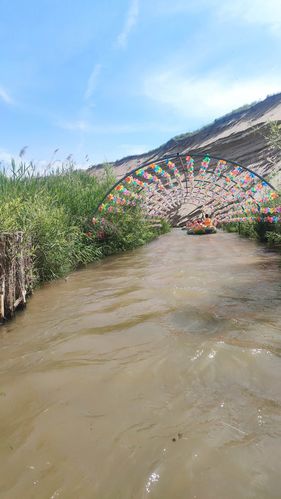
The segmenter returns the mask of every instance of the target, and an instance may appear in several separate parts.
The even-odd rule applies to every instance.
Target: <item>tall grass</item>
[[[115,179],[111,171],[107,170],[101,178],[90,176],[86,171],[76,171],[73,164],[61,167],[44,174],[37,173],[34,164],[21,161],[17,164],[13,160],[10,170],[0,172],[0,231],[9,231],[22,230],[28,238],[32,239],[32,248],[35,270],[38,282],[47,281],[65,275],[82,264],[86,264],[109,254],[133,248],[148,241],[157,235],[156,231],[151,229],[138,208],[129,210],[126,214],[112,216],[110,220],[97,223],[94,227],[91,222],[95,208],[106,192],[113,184]]]

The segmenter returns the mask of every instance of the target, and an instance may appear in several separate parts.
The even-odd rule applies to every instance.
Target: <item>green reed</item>
[[[100,237],[100,233],[92,225],[91,220],[97,204],[103,197],[105,193],[114,183],[115,179],[111,171],[107,169],[99,177],[89,175],[86,171],[76,170],[72,159],[58,168],[53,163],[43,173],[37,170],[33,162],[16,162],[12,159],[11,168],[6,171],[3,167],[0,173],[0,231],[9,231],[22,230],[28,238],[32,239],[32,250],[37,281],[41,282],[64,276],[79,265],[89,263],[106,255],[133,248],[150,240],[159,233],[167,230],[166,226],[161,230],[152,230],[140,211],[136,209],[130,210],[125,214],[112,216],[105,229],[105,237]]]

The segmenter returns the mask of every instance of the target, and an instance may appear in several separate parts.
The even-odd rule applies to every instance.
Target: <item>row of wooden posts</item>
[[[30,241],[26,239],[23,232],[18,232],[8,233],[4,232],[0,234],[0,324],[14,315],[16,309],[25,307],[27,295],[31,293],[35,281],[33,271],[32,247]],[[161,228],[161,221],[156,218],[150,218],[151,228]]]
[[[5,319],[11,318],[17,308],[25,306],[27,294],[31,292],[34,280],[32,270],[32,265],[31,242],[25,239],[23,232],[15,232],[13,233],[1,233],[0,236],[0,323],[3,323]]]

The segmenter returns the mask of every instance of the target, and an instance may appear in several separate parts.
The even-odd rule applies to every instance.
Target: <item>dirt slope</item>
[[[250,166],[259,173],[265,176],[271,173],[273,169],[281,169],[281,161],[279,165],[272,161],[272,153],[264,136],[269,121],[281,121],[281,93],[268,97],[263,101],[243,108],[228,114],[223,117],[216,120],[211,124],[204,127],[199,131],[182,135],[172,139],[155,150],[142,155],[126,157],[120,160],[116,161],[113,165],[116,170],[118,179],[134,168],[145,161],[158,159],[165,154],[174,153],[186,153],[190,154],[195,153],[205,152],[211,155],[234,160],[239,162],[246,166]],[[102,165],[96,165],[88,170],[92,173],[97,173],[100,169]]]

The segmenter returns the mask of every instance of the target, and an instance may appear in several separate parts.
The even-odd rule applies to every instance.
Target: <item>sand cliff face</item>
[[[127,157],[117,161],[113,165],[118,179],[132,169],[146,161],[159,159],[164,155],[179,153],[205,153],[223,158],[231,159],[251,168],[258,173],[266,177],[274,171],[281,170],[281,161],[273,159],[274,155],[265,137],[269,121],[281,121],[281,93],[267,98],[263,101],[241,110],[235,111],[217,120],[213,123],[196,132],[180,136],[169,141],[155,150],[142,155]],[[95,173],[99,171],[101,164],[89,169],[90,173]],[[279,182],[277,176],[274,182]]]

